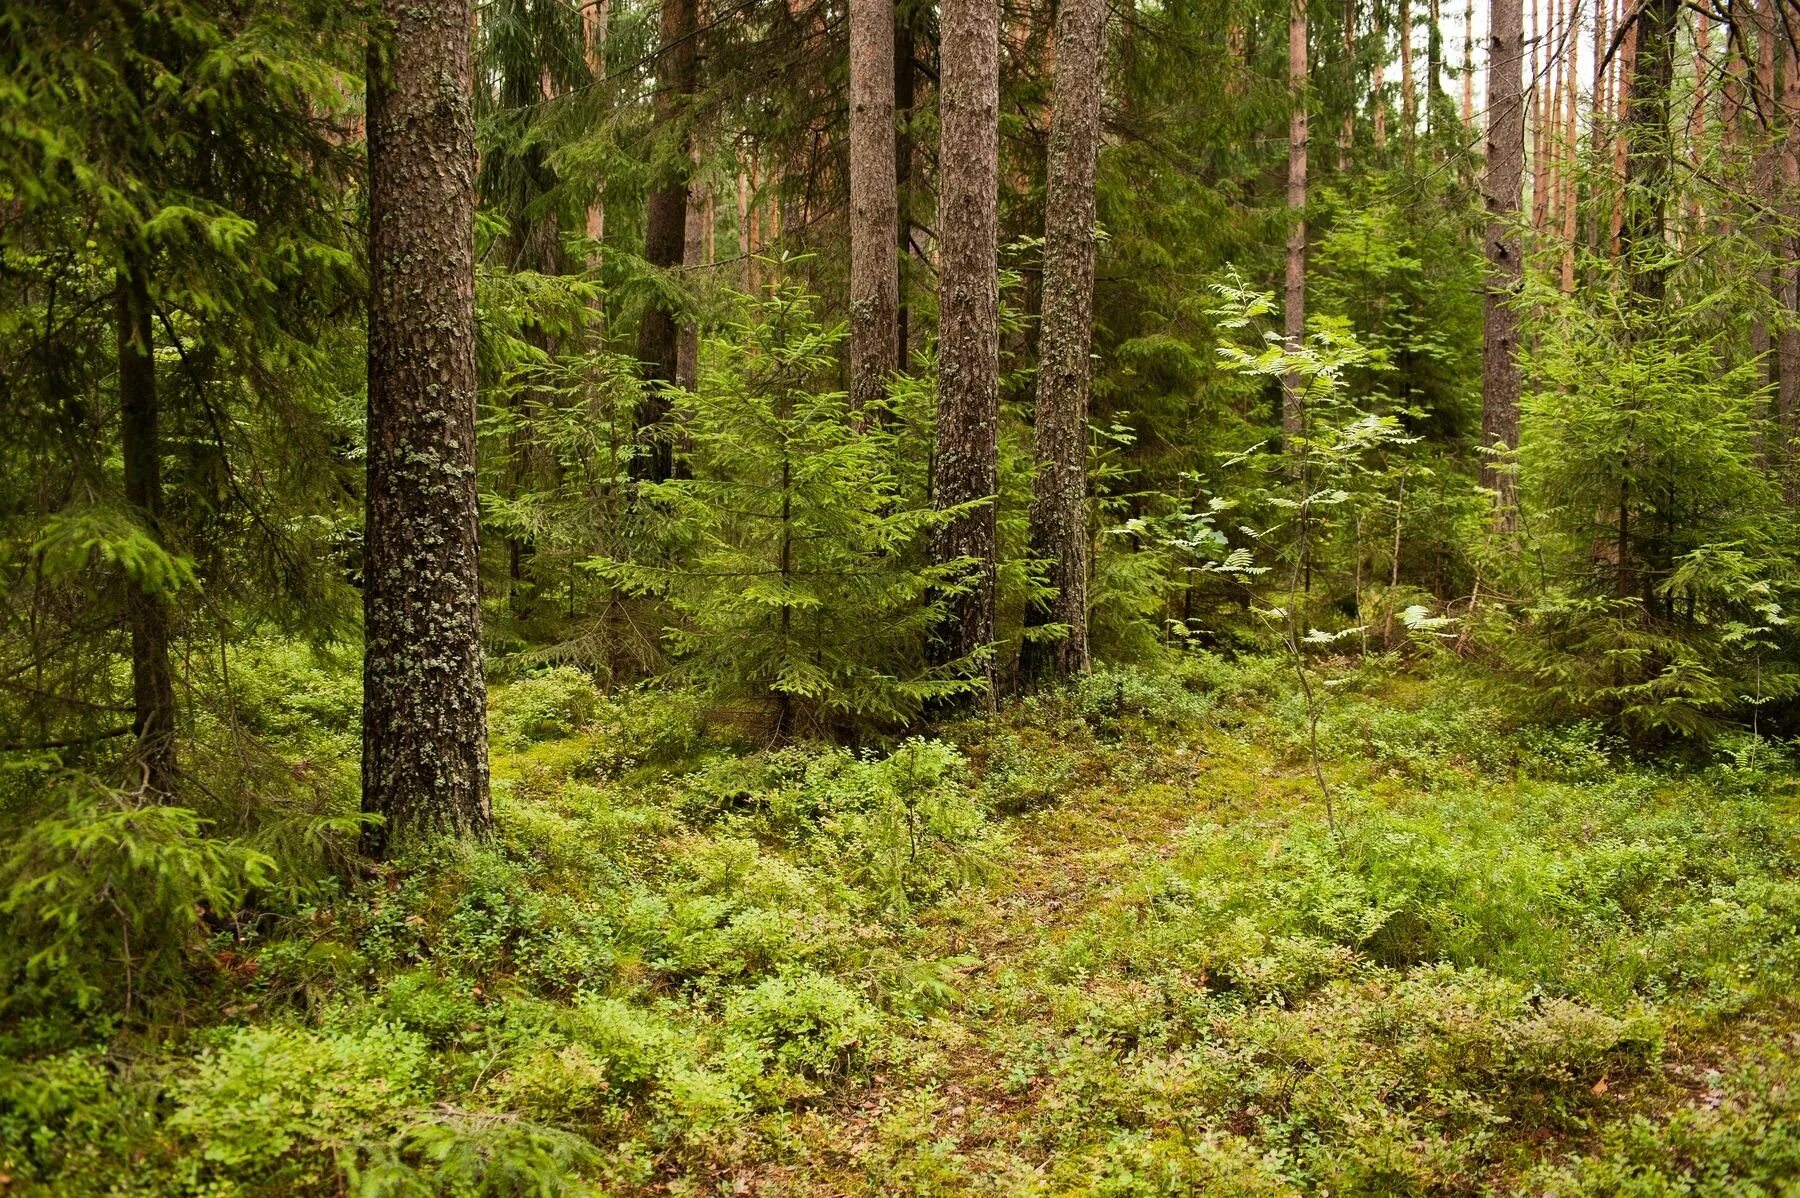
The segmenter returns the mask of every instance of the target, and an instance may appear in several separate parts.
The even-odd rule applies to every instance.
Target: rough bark
[[[849,290],[850,324],[850,402],[854,410],[880,401],[898,364],[898,243],[895,233],[899,220],[895,126],[895,14],[892,0],[849,0],[850,111],[849,116],[850,267]]]
[[[973,559],[968,589],[947,598],[947,613],[933,644],[938,661],[953,661],[991,644],[995,626],[996,556],[997,426],[999,417],[997,253],[998,147],[998,6],[994,0],[944,0],[941,11],[939,190],[939,394],[935,436],[933,495],[939,510],[988,500],[944,525],[933,539],[934,560],[942,564],[962,558]],[[993,665],[987,660],[980,669],[987,682],[987,703],[993,703]]]
[[[1288,79],[1290,115],[1286,198],[1289,220],[1284,283],[1284,335],[1290,351],[1302,347],[1305,338],[1306,224],[1308,145],[1307,81],[1308,65],[1307,53],[1308,25],[1306,0],[1290,0]],[[1285,436],[1292,437],[1301,431],[1303,413],[1302,378],[1292,372],[1284,377],[1282,389],[1282,425]]]
[[[897,198],[896,213],[896,360],[898,369],[905,371],[909,366],[912,309],[908,301],[908,266],[912,255],[914,159],[912,123],[917,79],[915,12],[909,4],[902,0],[895,9],[894,58],[894,100],[897,128],[895,146]]]
[[[1787,317],[1777,341],[1778,386],[1777,395],[1777,424],[1783,448],[1785,498],[1791,507],[1800,502],[1800,473],[1795,470],[1795,439],[1800,433],[1800,329],[1795,322],[1800,319],[1800,58],[1791,36],[1783,39],[1787,44],[1783,73],[1781,114],[1784,125],[1781,171],[1783,187],[1782,212],[1787,229],[1780,271],[1780,301]],[[1797,23],[1790,7],[1786,20],[1786,33],[1793,35]]]
[[[691,172],[691,139],[685,126],[688,103],[697,86],[696,0],[662,0],[659,15],[660,45],[657,64],[652,137],[660,160],[646,204],[646,263],[653,268],[668,269],[682,265],[686,238],[689,176]],[[632,463],[632,476],[643,481],[664,481],[674,476],[674,435],[666,426],[672,407],[667,391],[678,377],[680,336],[679,313],[667,299],[657,296],[647,306],[640,320],[637,352],[646,389],[635,413],[639,451]]]
[[[147,265],[133,254],[119,273],[116,292],[116,323],[124,496],[153,538],[160,542],[163,504],[159,410]],[[173,795],[177,769],[175,729],[176,710],[170,652],[171,623],[168,602],[162,594],[127,579],[126,618],[130,635],[133,702],[132,730],[136,738],[136,760],[146,796],[161,800]]]
[[[369,315],[367,493],[364,582],[365,652],[363,732],[363,808],[384,818],[365,832],[365,850],[383,857],[405,842],[442,833],[485,837],[491,828],[480,626],[475,462],[474,131],[472,108],[472,14],[469,0],[383,0],[368,69],[371,288]]]
[[[1086,430],[1091,370],[1092,317],[1095,266],[1096,172],[1099,145],[1106,6],[1103,0],[1063,0],[1058,12],[1052,124],[1048,151],[1042,311],[1034,436],[1035,477],[1029,529],[1034,553],[1047,561],[1054,597],[1027,610],[1027,625],[1062,624],[1070,630],[1060,641],[1026,644],[1022,663],[1031,677],[1066,676],[1088,672],[1089,660],[1087,629],[1088,533],[1086,511]]]
[[[1521,379],[1517,358],[1518,318],[1510,302],[1522,283],[1522,256],[1516,221],[1521,207],[1524,170],[1526,95],[1522,68],[1525,56],[1522,0],[1493,0],[1487,41],[1488,105],[1483,192],[1487,221],[1484,242],[1488,273],[1484,302],[1482,437],[1484,450],[1516,447]],[[1514,479],[1490,451],[1482,459],[1482,484],[1497,494],[1497,512],[1503,527],[1510,526],[1515,506]]]

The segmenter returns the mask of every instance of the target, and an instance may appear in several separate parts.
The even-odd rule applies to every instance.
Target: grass
[[[1795,1194],[1800,1172],[1796,1079],[1800,965],[1800,777],[1780,746],[1732,744],[1711,760],[1632,761],[1593,727],[1538,727],[1495,699],[1477,676],[1341,667],[1321,731],[1343,835],[1330,834],[1302,746],[1297,702],[1276,664],[1197,659],[1163,673],[1116,672],[879,754],[711,742],[678,696],[599,697],[564,672],[498,692],[494,706],[498,846],[439,852],[345,885],[322,882],[229,927],[203,926],[179,983],[134,1022],[8,1007],[0,1040],[0,1166],[6,1192],[143,1193],[1194,1194]]]

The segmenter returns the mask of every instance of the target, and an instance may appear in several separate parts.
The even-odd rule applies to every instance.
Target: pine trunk
[[[1782,175],[1782,213],[1787,230],[1780,269],[1780,301],[1787,317],[1777,341],[1778,384],[1777,397],[1777,426],[1783,449],[1784,493],[1790,506],[1800,502],[1800,471],[1796,471],[1794,448],[1800,431],[1800,323],[1800,251],[1800,55],[1789,38],[1784,59],[1781,111],[1783,124]]]
[[[384,818],[365,832],[365,850],[383,857],[403,843],[439,833],[485,836],[491,830],[479,599],[475,462],[474,131],[472,108],[472,11],[468,0],[382,0],[383,28],[371,48],[368,76],[371,289],[369,317],[367,499],[365,534],[364,810]]]
[[[914,159],[912,124],[918,70],[915,56],[916,32],[913,13],[903,1],[895,7],[894,59],[895,106],[897,129],[895,142],[896,218],[896,363],[898,369],[905,371],[909,363],[911,307],[908,302],[908,265],[911,259]]]
[[[895,233],[899,220],[894,112],[895,70],[895,14],[892,0],[849,0],[850,113],[849,120],[850,261],[850,403],[855,411],[881,400],[898,363],[898,247]]]
[[[159,410],[147,265],[133,254],[118,275],[116,298],[116,322],[124,498],[154,539],[161,541],[162,490]],[[172,797],[176,776],[175,700],[170,652],[171,624],[168,604],[163,595],[127,580],[126,614],[131,643],[132,727],[136,740],[136,759],[146,797],[160,801]]]
[[[687,103],[696,88],[697,55],[694,40],[697,11],[696,0],[662,0],[659,17],[660,45],[653,116],[653,138],[660,161],[646,204],[645,262],[652,268],[667,270],[682,265],[685,248],[691,151],[689,136],[681,128]],[[657,296],[648,304],[640,322],[637,347],[645,388],[635,416],[639,448],[632,464],[633,477],[645,481],[665,481],[674,475],[674,435],[667,425],[672,406],[666,390],[678,380],[681,333],[677,311],[667,300]]]
[[[1284,291],[1284,334],[1289,350],[1299,350],[1305,341],[1306,223],[1308,148],[1308,18],[1304,0],[1291,0],[1288,48],[1288,80],[1290,119],[1286,200],[1288,209],[1289,230],[1286,248]],[[1283,378],[1282,399],[1282,423],[1284,434],[1290,438],[1300,433],[1303,419],[1302,378],[1292,372]]]
[[[1088,671],[1087,605],[1088,537],[1086,510],[1086,429],[1090,379],[1095,258],[1096,172],[1099,145],[1106,8],[1104,0],[1062,0],[1058,15],[1052,122],[1048,152],[1042,312],[1034,444],[1036,471],[1030,526],[1033,551],[1048,562],[1053,598],[1027,612],[1028,625],[1062,624],[1070,631],[1061,641],[1027,644],[1023,656],[1027,673],[1036,677],[1077,675]]]
[[[1483,190],[1487,221],[1485,248],[1489,276],[1484,303],[1482,420],[1483,434],[1482,484],[1498,494],[1497,510],[1503,527],[1510,527],[1515,506],[1513,476],[1493,454],[1494,447],[1516,448],[1521,377],[1517,360],[1518,319],[1511,303],[1522,282],[1522,257],[1516,223],[1523,199],[1526,94],[1522,68],[1525,57],[1522,0],[1493,0],[1488,35],[1488,105]]]
[[[934,652],[943,663],[983,650],[995,637],[996,527],[998,388],[997,202],[998,198],[998,6],[994,0],[944,0],[941,11],[939,194],[940,282],[939,313],[940,375],[934,462],[933,499],[940,510],[987,500],[941,528],[934,539],[934,559],[941,564],[964,558],[974,560],[967,590],[947,598],[947,618],[938,631]],[[987,682],[986,703],[994,702],[992,661],[981,667]]]

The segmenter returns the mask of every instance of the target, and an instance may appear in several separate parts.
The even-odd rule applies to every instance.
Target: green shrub
[[[881,1024],[870,1004],[834,978],[806,970],[788,970],[735,995],[725,1004],[724,1023],[726,1037],[753,1048],[757,1057],[795,1075],[820,1079],[845,1073],[866,1053]]]
[[[399,1130],[409,1111],[432,1097],[426,1041],[391,1024],[376,1024],[363,1031],[331,1034],[277,1026],[242,1028],[228,1032],[200,1058],[196,1071],[176,1082],[167,1130],[191,1146],[196,1181],[279,1184],[295,1188],[322,1187],[339,1168],[345,1152],[358,1142]]]
[[[592,722],[601,705],[601,699],[589,676],[574,667],[560,666],[492,690],[489,703],[489,734],[496,748],[518,749],[539,741],[566,737]]]

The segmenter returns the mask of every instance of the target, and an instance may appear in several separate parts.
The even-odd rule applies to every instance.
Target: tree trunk
[[[1356,96],[1357,0],[1345,0],[1343,15],[1343,44],[1346,96],[1345,110],[1342,116],[1338,141],[1338,158],[1337,167],[1339,174],[1348,174],[1352,168],[1355,130]]]
[[[161,544],[162,489],[159,411],[147,266],[142,257],[131,253],[116,283],[116,322],[124,499],[140,518],[151,537]],[[131,669],[136,756],[146,796],[160,801],[172,797],[176,776],[175,701],[170,653],[170,612],[164,595],[127,579],[126,614],[131,642]]]
[[[1471,126],[1474,118],[1474,23],[1475,13],[1474,0],[1466,0],[1464,15],[1462,75],[1461,120],[1465,127]]]
[[[1290,126],[1286,197],[1288,210],[1289,230],[1286,248],[1283,313],[1285,342],[1290,350],[1299,350],[1305,342],[1306,222],[1308,147],[1308,20],[1305,0],[1291,0],[1288,47],[1288,78]],[[1302,428],[1303,380],[1295,372],[1284,376],[1282,390],[1282,426],[1285,437],[1293,438]]]
[[[1674,38],[1681,8],[1677,0],[1642,0],[1632,30],[1633,52],[1628,83],[1624,132],[1627,155],[1620,253],[1627,264],[1630,291],[1645,308],[1659,305],[1666,289],[1665,232],[1673,159],[1669,117],[1669,94],[1673,79]]]
[[[684,237],[681,263],[690,268],[702,266],[710,262],[716,214],[711,185],[699,175],[700,152],[697,145],[691,155],[695,165],[695,173],[687,188],[684,215]],[[679,321],[676,386],[691,390],[698,385],[700,330],[696,320]]]
[[[1410,154],[1417,132],[1417,105],[1416,86],[1413,65],[1413,47],[1414,25],[1410,0],[1399,0],[1398,9],[1402,134],[1403,143]]]
[[[363,809],[384,819],[364,832],[365,851],[383,857],[405,842],[440,833],[485,836],[491,830],[479,597],[475,461],[474,128],[472,109],[472,13],[469,0],[382,0],[380,27],[371,45],[368,78],[371,285],[369,319],[367,492],[364,599]]]
[[[934,501],[940,511],[983,499],[981,506],[950,521],[934,537],[934,560],[942,564],[962,558],[974,559],[968,590],[947,599],[947,617],[933,647],[943,663],[983,650],[994,638],[995,616],[998,387],[997,212],[998,193],[998,6],[994,0],[944,0],[941,9],[939,196],[940,291],[939,304],[939,396],[935,435]],[[986,702],[991,706],[994,694],[992,660],[985,660],[980,671],[987,683]]]
[[[916,58],[917,29],[915,11],[902,0],[895,8],[894,58],[895,108],[898,128],[895,142],[897,203],[896,208],[896,363],[899,370],[905,371],[909,364],[911,307],[908,301],[908,268],[912,255],[911,241],[913,226],[914,146],[912,127],[918,72]]]
[[[850,262],[850,402],[854,411],[883,399],[888,379],[898,367],[898,228],[897,159],[894,118],[895,86],[895,12],[892,0],[849,0],[850,115],[849,120]]]
[[[1561,290],[1572,295],[1575,289],[1576,247],[1578,239],[1579,194],[1578,55],[1581,7],[1579,0],[1575,0],[1570,11],[1568,36],[1565,44],[1562,92],[1563,103],[1562,158],[1562,233]]]
[[[1444,58],[1442,30],[1441,0],[1428,0],[1427,61],[1427,84],[1425,101],[1427,129],[1437,133],[1437,116],[1438,100],[1442,87],[1443,62]]]
[[[1372,74],[1371,107],[1373,111],[1372,122],[1373,143],[1377,150],[1385,149],[1387,104],[1385,94],[1385,71],[1388,52],[1382,5],[1374,4],[1372,18],[1375,51]]]
[[[1052,124],[1048,154],[1042,312],[1034,446],[1036,473],[1030,525],[1034,553],[1050,562],[1049,579],[1055,597],[1027,612],[1028,625],[1066,624],[1069,633],[1057,643],[1026,643],[1022,658],[1028,676],[1073,676],[1088,671],[1087,605],[1088,537],[1086,510],[1086,429],[1091,367],[1092,319],[1095,264],[1096,170],[1099,145],[1106,13],[1105,0],[1061,0],[1058,17]]]
[[[1518,317],[1510,303],[1522,283],[1522,257],[1516,223],[1521,206],[1524,169],[1526,95],[1522,69],[1525,56],[1522,0],[1494,0],[1490,13],[1487,54],[1487,121],[1483,191],[1487,220],[1485,250],[1489,276],[1484,301],[1482,436],[1484,455],[1481,466],[1482,484],[1497,494],[1497,513],[1502,527],[1511,527],[1516,503],[1513,476],[1493,454],[1494,447],[1516,448],[1521,377],[1517,360]]]
[[[682,265],[686,238],[688,183],[692,166],[690,133],[681,126],[697,81],[696,0],[661,0],[659,23],[660,45],[656,75],[652,136],[658,161],[646,205],[646,264],[664,270]],[[649,302],[640,321],[637,352],[646,388],[635,415],[639,447],[632,463],[632,476],[643,481],[665,481],[674,475],[674,435],[666,426],[672,407],[667,389],[676,383],[679,367],[680,330],[676,308],[660,295]]]
[[[1800,472],[1795,471],[1794,448],[1800,422],[1800,327],[1795,326],[1800,317],[1800,58],[1790,35],[1785,55],[1780,111],[1783,123],[1782,173],[1782,213],[1787,230],[1780,269],[1780,302],[1788,318],[1777,340],[1778,383],[1776,416],[1781,453],[1776,456],[1784,463],[1784,495],[1790,506],[1800,503]],[[1788,20],[1787,33],[1794,34],[1796,21]]]

